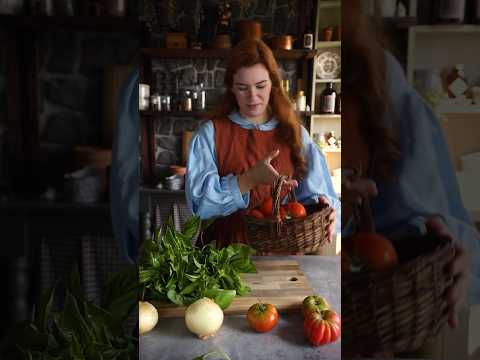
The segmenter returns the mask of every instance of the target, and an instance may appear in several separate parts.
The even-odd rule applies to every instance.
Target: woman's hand
[[[271,164],[271,161],[281,152],[277,149],[271,153],[264,159],[259,161],[251,168],[242,174],[238,176],[238,182],[241,193],[243,194],[248,192],[255,187],[259,185],[268,184],[273,184],[279,176],[279,174]],[[287,180],[283,185],[290,191],[294,187],[298,186],[297,180]]]
[[[458,313],[466,298],[469,274],[468,259],[464,247],[453,239],[452,236],[444,222],[439,217],[432,217],[426,221],[427,229],[436,235],[450,238],[454,242],[455,256],[448,266],[448,271],[453,277],[454,284],[447,290],[446,297],[449,309],[448,308],[449,314],[448,323],[451,329],[458,327]]]
[[[332,243],[333,239],[333,237],[335,234],[336,214],[336,210],[332,207],[333,210],[329,216],[330,224],[328,228],[328,243]],[[331,206],[328,200],[325,196],[320,196],[318,200],[318,203],[326,205]]]
[[[357,201],[363,198],[374,196],[378,196],[378,192],[376,184],[373,180],[365,178],[359,177],[355,179],[351,179],[347,177],[342,177],[342,184],[343,188],[342,191],[342,196],[345,194],[348,198]]]

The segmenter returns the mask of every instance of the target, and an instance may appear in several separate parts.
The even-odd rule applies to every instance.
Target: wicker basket
[[[444,269],[454,256],[454,248],[449,238],[438,238],[430,233],[420,238],[407,238],[395,244],[401,264],[393,269],[382,272],[342,273],[342,346],[355,353],[368,353],[374,351],[388,351],[399,352],[416,350],[422,346],[426,340],[435,336],[447,321],[447,304],[444,297],[444,292],[453,282],[452,278]],[[413,244],[423,244],[419,255],[413,258],[412,249]],[[405,248],[398,247],[403,243]]]
[[[330,206],[322,204],[305,205],[307,212],[307,217],[286,220],[282,220],[280,216],[280,210],[281,200],[280,195],[281,189],[286,177],[281,176],[272,188],[273,207],[272,211],[274,216],[272,219],[259,219],[249,216],[245,216],[246,230],[247,237],[250,245],[260,252],[285,252],[289,253],[310,252],[316,251],[325,244],[328,238],[328,228],[330,224],[330,216],[333,210]],[[290,201],[294,199],[293,189],[289,194]]]

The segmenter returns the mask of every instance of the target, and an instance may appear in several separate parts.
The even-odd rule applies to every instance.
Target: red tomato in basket
[[[285,205],[288,212],[292,218],[302,218],[307,216],[306,210],[304,206],[301,203],[297,202],[290,202]]]
[[[349,267],[351,272],[355,272],[363,270],[365,267],[374,271],[380,271],[392,268],[398,264],[398,258],[397,253],[391,242],[389,240],[377,233],[359,232],[348,238],[345,243],[345,251],[349,261],[345,265]],[[343,259],[344,254],[342,254]]]
[[[272,214],[273,203],[273,199],[272,198],[268,198],[268,199],[264,201],[260,207],[260,211],[263,213],[264,217],[270,217]]]
[[[284,206],[281,206],[280,209],[280,216],[282,220],[286,220],[288,213]]]
[[[249,216],[259,219],[263,219],[264,217],[263,213],[258,209],[256,208],[252,209],[246,214]]]
[[[335,341],[341,336],[341,319],[335,311],[331,310],[325,310],[323,311],[317,311],[307,314],[304,320],[304,334],[312,345],[317,346],[327,344]]]

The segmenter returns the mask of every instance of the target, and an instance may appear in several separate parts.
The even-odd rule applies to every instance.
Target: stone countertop
[[[254,332],[249,326],[244,315],[225,316],[223,326],[214,338],[206,340],[200,340],[188,331],[184,323],[184,318],[166,319],[160,319],[155,329],[141,336],[139,341],[140,345],[139,355],[141,360],[189,360],[211,351],[221,350],[228,354],[232,360],[278,360],[311,359],[319,360],[326,359],[341,359],[341,339],[335,342],[324,346],[314,347],[309,344],[303,333],[303,316],[299,313],[282,314],[278,324],[272,331],[262,334]],[[310,256],[290,256],[286,257],[269,257],[273,259],[296,259],[309,281],[316,294],[324,296],[334,309],[340,313],[341,291],[340,257]]]

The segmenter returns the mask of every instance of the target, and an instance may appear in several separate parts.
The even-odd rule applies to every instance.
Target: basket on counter
[[[446,271],[446,267],[454,257],[455,252],[451,239],[431,233],[423,234],[418,233],[405,236],[392,242],[399,256],[399,263],[396,267],[377,272],[369,271],[355,273],[343,272],[341,285],[342,297],[342,346],[354,353],[367,353],[379,351],[403,352],[416,350],[423,346],[426,340],[434,337],[447,321],[448,316],[445,292],[453,283],[452,276]],[[368,222],[373,223],[370,212]]]
[[[307,252],[312,252],[316,251],[328,241],[328,228],[331,222],[329,219],[333,210],[330,206],[323,204],[306,205],[307,217],[282,220],[280,215],[281,197],[281,188],[287,177],[281,176],[272,188],[273,207],[272,208],[273,218],[265,219],[259,219],[249,216],[245,216],[246,232],[249,244],[258,251],[263,252],[286,252],[290,253]],[[289,199],[294,200],[294,191],[289,191]]]

